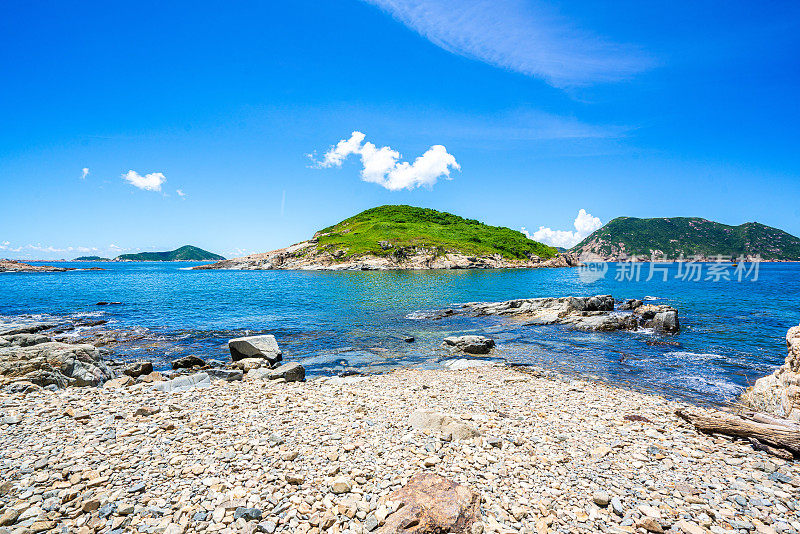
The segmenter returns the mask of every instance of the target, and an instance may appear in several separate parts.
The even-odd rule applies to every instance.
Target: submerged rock
[[[437,533],[472,534],[483,531],[480,516],[480,495],[468,488],[436,474],[422,471],[416,474],[404,486],[390,494],[389,499],[393,502],[403,503],[400,509],[387,517],[385,523],[377,532],[382,534],[407,533]]]
[[[450,346],[456,347],[464,352],[471,354],[488,354],[495,345],[495,343],[493,339],[484,336],[474,335],[466,335],[462,336],[455,336],[444,338],[444,344]]]
[[[282,353],[273,335],[260,335],[254,336],[236,338],[229,340],[228,344],[232,360],[236,361],[248,358],[264,358],[272,364],[276,363],[282,359]]]

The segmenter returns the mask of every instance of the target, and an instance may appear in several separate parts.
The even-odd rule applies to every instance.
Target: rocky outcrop
[[[229,340],[228,344],[231,355],[231,359],[235,362],[241,360],[249,358],[261,358],[267,360],[270,364],[274,364],[282,360],[282,352],[278,345],[274,335],[260,335],[254,336],[236,338]]]
[[[401,533],[418,534],[436,533],[473,534],[483,531],[480,513],[480,495],[468,488],[436,474],[422,471],[416,474],[403,486],[389,495],[389,500],[396,503],[402,503],[399,509],[387,517],[384,525],[376,531],[380,534],[397,534]]]
[[[49,265],[32,265],[12,260],[0,260],[0,272],[62,272],[76,269],[73,268],[58,267]]]
[[[569,254],[560,254],[547,260],[534,256],[520,260],[505,258],[501,255],[479,256],[467,255],[456,252],[443,253],[439,250],[422,247],[414,247],[392,248],[391,253],[380,255],[367,254],[358,256],[349,256],[342,250],[331,252],[317,249],[317,241],[313,239],[289,247],[268,252],[220,261],[212,264],[198,266],[193,268],[199,270],[219,269],[240,270],[383,270],[463,269],[532,268],[569,267],[578,265],[577,257]]]
[[[445,345],[454,347],[468,354],[481,355],[488,354],[495,345],[494,339],[477,335],[465,335],[463,336],[446,337],[443,341]]]
[[[651,328],[658,333],[673,334],[680,331],[677,309],[664,305],[644,305],[641,300],[622,301],[616,308],[614,298],[610,295],[597,295],[589,297],[551,297],[513,300],[501,302],[481,302],[464,304],[461,311],[477,315],[495,315],[508,316],[530,325],[564,324],[581,330],[601,331],[634,330],[640,328]]]
[[[269,373],[268,377],[273,380],[278,379],[283,379],[288,382],[300,382],[305,380],[305,370],[303,366],[295,362],[286,363],[277,367]]]
[[[54,385],[60,388],[71,386],[96,386],[114,377],[114,373],[102,359],[99,349],[89,344],[69,344],[48,340],[28,346],[12,345],[0,348],[0,385],[18,382],[28,382],[42,387]]]
[[[761,412],[796,421],[800,421],[800,325],[789,329],[786,336],[787,354],[784,364],[773,373],[756,381],[754,385],[746,390],[741,399],[745,404]]]

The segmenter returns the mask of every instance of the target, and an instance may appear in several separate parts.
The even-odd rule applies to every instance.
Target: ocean
[[[710,264],[699,264],[706,272],[688,277],[675,263],[649,275],[649,264],[641,264],[642,273],[627,272],[621,264],[611,264],[598,280],[577,269],[316,272],[312,271],[189,271],[195,263],[141,263],[59,263],[78,268],[101,267],[107,271],[73,271],[61,273],[0,273],[0,323],[34,320],[105,320],[106,325],[81,327],[69,335],[87,336],[98,330],[109,331],[121,341],[111,345],[114,359],[147,359],[163,370],[177,357],[192,354],[207,359],[229,360],[226,341],[235,336],[260,333],[275,334],[287,360],[302,362],[309,376],[355,372],[379,372],[400,366],[435,367],[454,355],[440,344],[445,336],[464,334],[488,335],[498,342],[491,358],[549,369],[572,376],[587,377],[698,402],[723,403],[734,399],[749,383],[775,369],[785,360],[785,331],[800,322],[800,263],[763,263],[739,281],[733,267],[726,267],[729,279],[711,271]],[[427,311],[456,307],[463,302],[554,296],[582,296],[611,293],[615,298],[639,298],[655,304],[669,304],[679,310],[682,333],[669,337],[646,331],[604,333],[576,331],[560,325],[523,326],[498,317],[469,317],[458,315],[432,321]],[[413,344],[403,341],[406,335],[415,337]],[[122,304],[98,306],[102,301]]]

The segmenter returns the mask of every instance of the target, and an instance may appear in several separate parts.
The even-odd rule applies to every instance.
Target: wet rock
[[[389,500],[404,504],[399,510],[387,517],[386,522],[377,532],[385,534],[405,532],[412,533],[438,533],[473,534],[480,527],[480,496],[468,488],[438,475],[427,472],[421,472],[414,475],[406,485],[390,494]]]
[[[643,300],[633,299],[627,299],[618,304],[616,309],[619,311],[629,311],[634,310],[643,304]]]
[[[495,345],[495,343],[493,339],[484,336],[474,335],[466,335],[462,336],[455,336],[444,338],[444,345],[452,346],[466,353],[479,355],[488,354]]]
[[[188,355],[177,359],[172,362],[172,369],[176,370],[179,369],[187,369],[195,367],[203,367],[206,365],[205,361],[198,357],[193,355]]]
[[[268,360],[271,364],[276,363],[282,359],[282,353],[273,335],[261,335],[257,336],[242,337],[229,340],[228,344],[232,360],[236,361],[248,358],[262,358]]]
[[[680,328],[677,311],[673,310],[657,312],[652,321],[651,327],[658,333],[664,333],[673,334],[679,332]]]
[[[270,372],[269,377],[271,379],[277,379],[282,378],[289,382],[296,382],[305,380],[305,370],[303,366],[296,362],[292,362],[281,365]]]

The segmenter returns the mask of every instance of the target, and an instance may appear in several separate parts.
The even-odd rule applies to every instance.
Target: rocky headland
[[[313,239],[278,250],[225,260],[210,264],[193,267],[198,270],[226,269],[233,270],[268,270],[272,269],[293,270],[398,270],[445,269],[487,269],[569,267],[577,265],[577,261],[570,255],[561,254],[549,259],[534,257],[526,259],[508,259],[499,254],[485,256],[471,255],[455,252],[443,252],[439,249],[426,247],[411,247],[395,248],[393,254],[379,255],[368,253],[352,256],[319,248],[317,240]]]
[[[787,355],[784,364],[773,373],[757,380],[753,386],[746,391],[742,398],[746,404],[759,411],[795,421],[800,423],[800,324],[788,330],[786,337]]]

